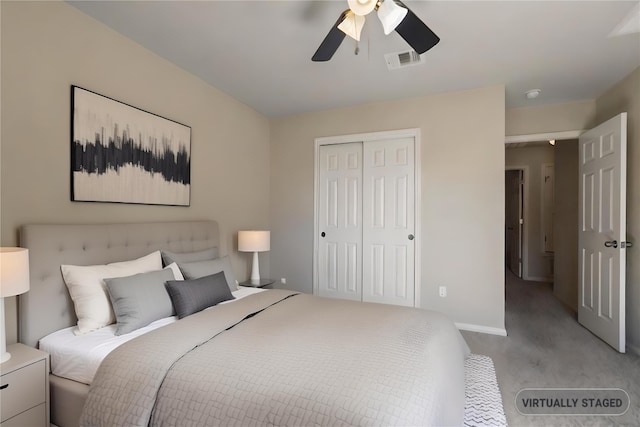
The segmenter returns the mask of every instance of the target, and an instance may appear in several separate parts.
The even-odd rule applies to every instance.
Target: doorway
[[[558,171],[568,172],[573,179],[577,178],[578,188],[573,183],[565,194],[577,195],[578,211],[576,216],[574,206],[566,217],[564,226],[559,225],[557,205],[550,216],[553,220],[551,246],[543,240],[543,250],[548,251],[547,245],[558,253],[559,242],[568,243],[566,253],[577,256],[577,266],[572,255],[562,262],[556,252],[553,267],[553,294],[573,310],[577,307],[579,323],[620,352],[625,352],[625,291],[626,207],[626,155],[627,113],[622,113],[586,132],[580,131],[562,132],[563,135],[545,134],[518,136],[506,141],[507,146],[511,143],[517,144],[546,139],[552,147],[556,143],[570,145],[559,139],[574,139],[578,137],[577,143],[578,153],[574,148],[568,164],[573,168],[577,167],[577,172],[559,168],[554,158],[554,167],[545,164],[545,171],[554,171],[553,186],[555,204],[564,199],[556,192],[564,182]],[[566,267],[567,289],[562,293],[560,267]],[[577,246],[566,236],[560,236],[560,230],[577,234]]]
[[[577,239],[578,215],[578,139],[557,140],[553,146],[546,141],[522,143],[513,148],[507,148],[505,180],[505,215],[506,239],[505,243],[516,249],[505,246],[506,252],[512,257],[511,261],[507,260],[509,270],[518,277],[527,281],[552,283],[554,295],[574,311],[577,311],[577,278],[578,266],[577,261],[578,243]],[[516,209],[521,208],[521,223],[522,266],[519,271],[516,261],[518,228]],[[522,170],[522,187],[517,189],[516,184],[518,170]],[[520,197],[523,204],[519,204]]]
[[[511,185],[510,189],[505,186],[505,209],[510,208],[512,212],[505,211],[505,220],[509,219],[511,223],[505,223],[505,232],[514,237],[510,242],[513,246],[514,242],[522,244],[521,254],[522,264],[520,271],[516,268],[511,269],[516,276],[524,280],[551,283],[553,279],[553,270],[554,254],[552,244],[553,197],[552,184],[554,149],[546,140],[519,144],[514,147],[510,144],[505,150],[505,170],[510,171],[523,170],[520,181],[505,181],[505,185]],[[505,172],[505,180],[509,173],[513,175],[512,179],[517,179],[516,172]],[[522,228],[521,235],[519,228],[520,224]],[[509,254],[515,255],[511,249]],[[514,258],[512,264],[517,265]],[[517,242],[519,236],[523,237]]]

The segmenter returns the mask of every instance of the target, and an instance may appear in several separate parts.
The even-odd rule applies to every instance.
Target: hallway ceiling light
[[[550,145],[555,146],[556,140],[554,139],[552,139],[548,141]]]
[[[525,92],[525,95],[527,99],[534,99],[538,97],[541,93],[541,89],[532,89]]]

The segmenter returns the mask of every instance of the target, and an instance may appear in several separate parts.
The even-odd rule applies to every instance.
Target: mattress
[[[84,335],[76,335],[72,332],[76,327],[71,327],[60,330],[46,336],[39,341],[39,348],[50,354],[51,372],[58,376],[86,384],[91,384],[96,372],[102,361],[111,351],[136,337],[177,321],[177,315],[155,321],[147,326],[127,334],[118,336],[115,335],[116,323]],[[244,287],[240,287],[233,294],[236,300],[255,293],[262,292],[263,289]],[[220,304],[232,304],[235,300],[230,300]]]

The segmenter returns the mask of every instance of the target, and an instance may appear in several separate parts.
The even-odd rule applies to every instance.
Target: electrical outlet
[[[446,297],[447,295],[447,290],[446,286],[440,286],[439,289],[439,296],[442,297]]]
[[[286,278],[281,278],[280,280],[281,284],[286,284]]]

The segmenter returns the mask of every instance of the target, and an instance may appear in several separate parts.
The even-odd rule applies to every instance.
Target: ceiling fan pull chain
[[[360,41],[356,41],[355,54],[356,55],[358,55],[360,51],[359,42]]]

